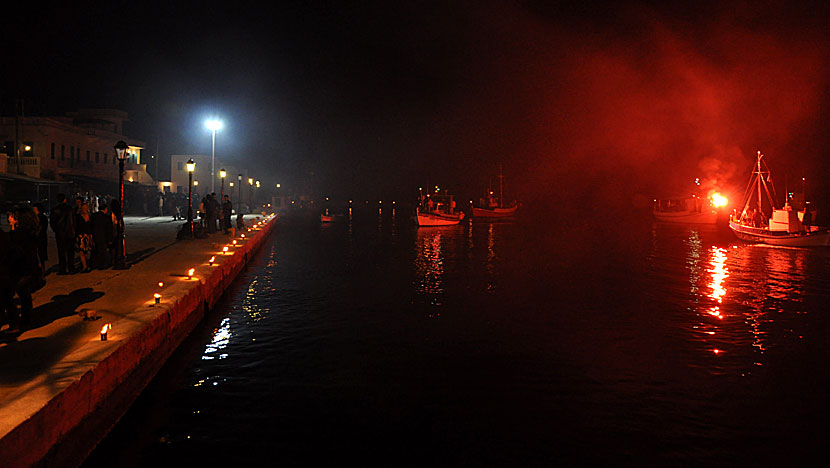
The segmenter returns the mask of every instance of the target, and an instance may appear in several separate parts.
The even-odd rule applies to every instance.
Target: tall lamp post
[[[211,193],[215,192],[215,177],[216,179],[215,170],[215,139],[216,131],[222,129],[222,122],[215,119],[210,120],[206,121],[206,126],[212,133],[212,152],[211,175]]]
[[[238,207],[237,214],[241,214],[241,194],[243,175],[239,173],[238,178]]]
[[[250,211],[253,206],[253,186],[254,182],[253,178],[249,178],[248,180],[249,186],[249,209]]]
[[[229,227],[224,225],[225,223],[225,218],[223,210],[224,208],[224,181],[227,174],[224,168],[222,168],[219,173],[221,180],[221,192],[219,201],[220,207],[221,218],[220,225],[224,231]]]
[[[190,233],[190,238],[193,239],[194,237],[193,217],[192,200],[193,174],[196,164],[192,158],[187,161],[186,166],[189,178],[189,195],[188,216],[187,220],[188,222]]]
[[[119,201],[120,207],[118,216],[117,237],[116,241],[118,246],[115,261],[114,269],[127,269],[126,258],[126,248],[124,228],[124,169],[125,161],[127,156],[126,151],[128,146],[123,140],[119,140],[114,147],[119,163]]]
[[[255,192],[257,200],[258,200],[261,195],[259,190],[260,186],[260,182],[258,179],[255,183],[256,188]],[[259,207],[258,207],[256,212],[259,212]]]

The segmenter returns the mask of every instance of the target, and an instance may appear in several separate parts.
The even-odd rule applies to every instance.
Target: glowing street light
[[[186,166],[189,178],[189,196],[188,217],[188,221],[190,232],[190,238],[193,239],[194,235],[193,219],[192,200],[193,174],[195,170],[196,164],[192,158],[187,161]]]
[[[220,203],[223,207],[224,201],[224,181],[227,173],[223,167],[219,173],[221,180],[221,186]],[[224,226],[225,222],[225,217],[223,213],[220,224],[222,226],[223,232],[227,230],[229,226]]]
[[[216,131],[222,129],[222,122],[216,119],[211,119],[206,122],[206,126],[212,133],[212,153],[211,176],[211,192],[215,192],[215,139]]]
[[[118,215],[117,237],[116,242],[118,252],[116,254],[114,269],[127,269],[126,258],[126,249],[124,231],[124,220],[123,216],[124,206],[124,165],[127,157],[126,150],[128,146],[123,140],[119,140],[114,146],[119,164],[119,201],[120,207]]]
[[[241,193],[243,176],[240,172],[240,174],[238,174],[238,204],[237,215],[241,214]]]

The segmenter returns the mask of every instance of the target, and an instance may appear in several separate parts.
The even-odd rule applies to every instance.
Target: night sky
[[[828,124],[828,9],[819,2],[795,7],[768,2],[689,2],[687,7],[665,6],[663,2],[462,2],[360,2],[277,2],[269,8],[240,2],[181,6],[132,2],[74,3],[51,11],[39,6],[3,23],[4,67],[0,101],[4,115],[11,115],[15,98],[24,98],[28,115],[61,113],[83,107],[112,107],[129,112],[128,135],[145,141],[153,154],[157,137],[162,158],[177,153],[210,153],[210,135],[203,120],[217,115],[226,125],[217,135],[217,156],[289,185],[312,179],[315,191],[342,198],[413,198],[419,186],[439,184],[463,196],[477,197],[502,163],[509,192],[526,202],[607,204],[623,209],[653,196],[685,192],[696,176],[708,187],[733,187],[742,194],[757,149],[765,152],[779,184],[807,175],[816,179],[814,197],[826,197],[830,189],[817,183],[830,175]]]

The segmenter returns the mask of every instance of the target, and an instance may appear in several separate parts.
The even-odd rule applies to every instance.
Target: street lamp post
[[[212,133],[212,152],[211,175],[211,193],[215,193],[215,139],[216,131],[222,129],[222,122],[215,119],[211,119],[206,122],[207,127]]]
[[[190,238],[193,239],[194,237],[193,217],[192,200],[193,174],[195,170],[195,163],[192,158],[187,161],[186,166],[189,178],[189,195],[188,218],[188,222],[190,233]]]
[[[248,179],[249,187],[249,210],[252,208],[253,204],[253,186],[254,182],[252,177]]]
[[[227,174],[224,168],[222,168],[219,173],[221,180],[221,192],[219,201],[220,207],[220,212],[222,216],[220,223],[221,228],[222,227],[223,231],[229,227],[224,225],[225,223],[224,218],[225,220],[224,211],[223,213],[224,205],[224,181]]]
[[[123,140],[119,140],[114,147],[119,163],[119,201],[120,207],[118,216],[117,237],[116,241],[118,246],[115,261],[114,269],[127,269],[126,258],[126,252],[124,216],[124,168],[126,157],[126,151],[128,146]]]
[[[241,194],[243,175],[239,173],[238,178],[238,207],[237,214],[241,214]]]
[[[255,192],[257,200],[260,198],[258,197],[262,195],[261,194],[259,190],[260,186],[260,182],[258,179],[255,183],[256,188]],[[259,212],[259,206],[257,209],[257,212]]]

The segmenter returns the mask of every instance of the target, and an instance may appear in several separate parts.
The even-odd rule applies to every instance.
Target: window
[[[106,164],[108,161],[108,157],[107,153],[104,153],[104,158],[103,162]]]
[[[177,170],[181,172],[183,169],[183,162],[178,162],[177,165]]]
[[[56,146],[54,142],[50,144],[52,145],[51,146],[50,155],[52,160],[56,159],[55,158],[55,148]]]
[[[75,150],[74,146],[70,146],[70,161],[74,161]]]
[[[90,161],[90,152],[88,149],[86,152],[86,160],[89,161]]]
[[[61,150],[60,159],[63,160],[65,159],[65,145],[61,145]]]
[[[99,152],[96,152],[95,155],[95,162],[98,163],[100,162],[100,159]]]

